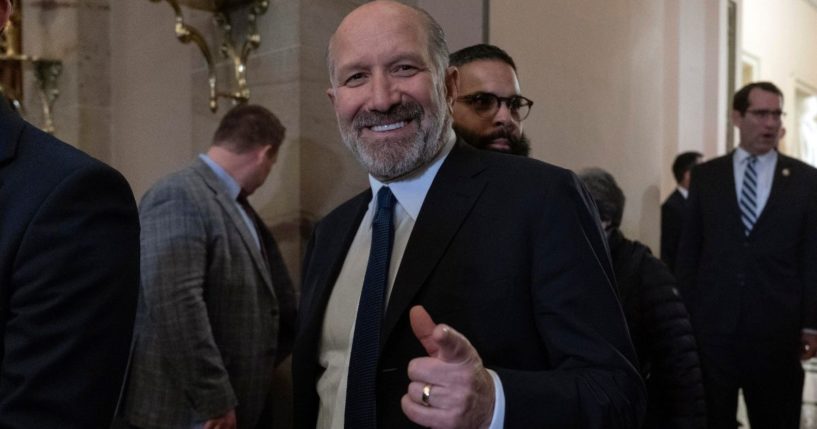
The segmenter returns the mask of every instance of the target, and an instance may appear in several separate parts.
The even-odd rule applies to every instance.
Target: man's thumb
[[[439,347],[433,338],[434,330],[437,326],[428,313],[422,306],[415,306],[410,309],[410,323],[414,334],[424,347],[429,356],[434,356],[437,352]]]
[[[425,309],[421,306],[416,306],[410,309],[410,321],[413,332],[425,349],[429,356],[437,358],[447,362],[458,362],[469,357],[468,353],[472,348],[469,341],[461,334],[445,324],[439,325],[435,323]]]

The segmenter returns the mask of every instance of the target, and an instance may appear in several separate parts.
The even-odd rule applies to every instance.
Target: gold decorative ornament
[[[269,0],[149,0],[155,3],[165,1],[172,7],[175,14],[175,35],[184,44],[192,42],[198,47],[205,59],[207,65],[209,90],[209,107],[212,112],[216,112],[218,107],[217,101],[219,97],[228,98],[240,103],[248,102],[250,95],[246,77],[248,55],[260,45],[260,36],[257,26],[257,20],[259,16],[265,13],[269,5]],[[182,10],[182,6],[212,13],[215,26],[219,29],[222,42],[219,50],[222,56],[232,61],[234,82],[229,90],[225,91],[219,88],[216,75],[214,58],[211,50],[200,31],[185,22]],[[233,27],[229,15],[242,7],[246,7],[246,32],[243,42],[239,48],[232,35]]]
[[[61,60],[40,58],[19,52],[21,36],[21,8],[18,1],[18,7],[14,7],[14,12],[5,29],[0,44],[0,65],[3,69],[4,77],[9,77],[11,84],[5,78],[0,85],[0,94],[4,95],[23,114],[26,110],[22,103],[22,81],[9,76],[15,73],[19,73],[23,67],[33,67],[39,95],[42,105],[43,121],[42,130],[53,134],[55,130],[53,115],[53,106],[59,95],[58,79],[62,71],[62,64]]]

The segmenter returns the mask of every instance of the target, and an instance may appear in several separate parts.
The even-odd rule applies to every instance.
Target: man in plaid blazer
[[[275,161],[285,130],[273,113],[259,106],[239,105],[226,114],[215,134],[211,148],[190,166],[161,180],[144,197],[140,205],[142,280],[133,363],[126,400],[125,417],[131,425],[141,428],[254,428],[258,426],[271,388],[274,366],[290,352],[294,329],[294,294],[290,280],[273,237],[245,198],[264,183]]]

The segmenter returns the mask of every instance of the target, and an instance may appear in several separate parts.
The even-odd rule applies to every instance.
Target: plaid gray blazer
[[[209,167],[199,159],[194,164],[159,181],[143,198],[140,206],[141,234],[141,293],[137,316],[132,366],[125,402],[125,417],[131,424],[146,428],[190,428],[192,423],[221,415],[235,406],[240,428],[254,428],[262,412],[271,386],[278,341],[279,325],[281,312],[294,312],[294,307],[283,309],[275,291],[284,291],[288,307],[293,303],[292,286],[274,240],[269,236],[270,270],[266,264],[235,204],[227,194],[226,189]]]

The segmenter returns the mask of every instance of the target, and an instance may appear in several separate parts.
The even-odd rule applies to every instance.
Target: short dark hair
[[[783,99],[784,97],[782,91],[777,86],[770,82],[764,81],[759,82],[754,82],[746,85],[736,92],[733,98],[733,110],[740,112],[741,115],[745,115],[746,111],[749,106],[749,97],[751,90],[756,88],[776,94]]]
[[[467,47],[450,54],[449,59],[451,66],[459,66],[480,60],[496,60],[501,61],[511,66],[514,71],[516,71],[516,66],[514,61],[509,54],[497,46],[488,44],[479,44]]]
[[[621,223],[625,202],[625,196],[610,173],[600,168],[586,168],[577,174],[595,201],[602,221],[609,221],[614,228],[618,228]]]
[[[225,147],[236,153],[244,153],[259,146],[271,145],[276,151],[285,137],[285,128],[274,114],[263,106],[248,104],[239,104],[228,111],[222,119],[213,137],[213,145]]]
[[[677,183],[679,183],[683,180],[685,173],[693,168],[697,163],[699,159],[703,157],[701,153],[694,151],[688,151],[680,154],[676,157],[672,165],[672,172]]]

